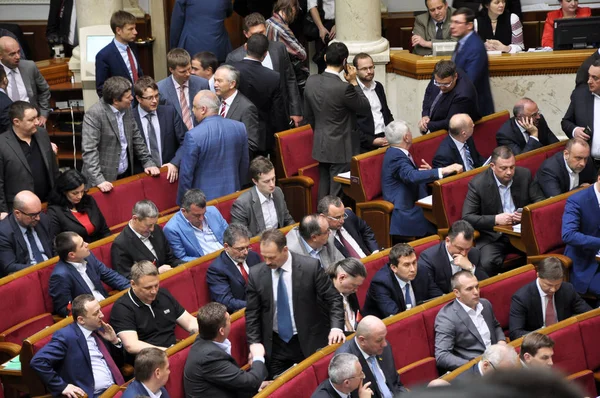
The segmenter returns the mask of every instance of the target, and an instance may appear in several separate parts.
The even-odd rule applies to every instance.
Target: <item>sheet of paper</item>
[[[350,171],[342,173],[341,173],[336,176],[343,178],[350,179]]]
[[[521,224],[517,224],[512,227],[514,232],[522,233],[521,232]]]
[[[422,203],[428,205],[432,205],[432,195],[430,195],[428,196],[423,198],[419,200],[418,199],[418,203]]]

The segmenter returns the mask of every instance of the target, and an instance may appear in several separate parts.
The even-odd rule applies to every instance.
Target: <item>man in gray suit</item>
[[[479,355],[483,354],[487,347],[493,344],[506,344],[505,336],[501,327],[494,315],[491,304],[488,300],[479,298],[479,283],[476,277],[469,271],[462,270],[452,276],[451,283],[456,299],[444,306],[439,312],[436,317],[434,326],[435,330],[435,356],[438,368],[444,371],[451,371],[463,365]]]
[[[347,171],[352,157],[360,152],[360,133],[357,127],[357,114],[368,115],[371,111],[370,104],[357,82],[357,71],[355,67],[347,63],[348,49],[345,44],[338,42],[332,44],[327,48],[326,57],[327,68],[322,74],[309,76],[305,87],[304,98],[306,121],[313,127],[314,135],[312,156],[319,164],[319,180],[318,196],[319,200],[327,195],[340,196],[342,189],[340,184],[333,181],[333,177],[340,173]],[[338,73],[345,70],[345,78],[349,83],[342,81]]]
[[[249,157],[252,160],[253,154],[258,151],[261,138],[264,142],[265,136],[265,132],[259,130],[259,123],[258,110],[254,104],[238,90],[238,84],[240,80],[240,73],[237,69],[230,65],[224,64],[217,69],[214,75],[214,91],[221,99],[221,107],[218,113],[223,117],[241,122],[245,125],[248,137]]]
[[[48,116],[50,112],[50,92],[49,85],[41,74],[34,62],[29,60],[21,60],[20,46],[18,42],[9,36],[0,37],[0,62],[6,73],[9,82],[6,91],[13,102],[21,100],[26,101],[39,108],[40,114],[38,118],[40,125],[45,125]]]
[[[231,207],[231,223],[238,223],[247,226],[250,232],[251,236],[255,236],[268,229],[275,229],[284,227],[295,222],[288,210],[282,190],[275,185],[276,178],[273,164],[266,158],[262,156],[257,156],[250,164],[250,175],[255,186],[238,197]]]
[[[329,225],[325,217],[316,214],[312,214],[304,217],[301,221],[299,226],[294,228],[286,234],[287,245],[288,249],[294,253],[314,258],[320,261],[322,267],[326,269],[331,265],[345,258],[335,246],[334,241],[334,235],[329,233]]]
[[[445,41],[457,41],[450,35],[450,17],[455,10],[447,5],[447,0],[424,0],[428,11],[416,17],[413,30],[413,35],[411,39],[414,53],[420,55],[430,55],[433,53],[432,48],[434,42]]]
[[[113,187],[111,182],[133,174],[134,154],[144,168],[144,172],[153,176],[159,175],[160,171],[152,159],[134,118],[130,103],[133,99],[131,82],[125,78],[119,76],[115,76],[105,80],[102,91],[102,99],[91,107],[85,114],[83,122],[82,135],[82,150],[83,164],[82,171],[88,180],[88,186],[96,186],[103,192],[109,192]]]

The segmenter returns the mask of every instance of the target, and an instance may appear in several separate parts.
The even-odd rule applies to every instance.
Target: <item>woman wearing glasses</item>
[[[579,0],[559,0],[560,5],[560,9],[554,11],[548,12],[545,22],[541,45],[544,47],[548,47],[553,48],[554,42],[553,43],[554,35],[554,22],[556,19],[567,18],[576,18],[591,17],[591,8],[587,7],[579,7]]]
[[[56,181],[54,190],[49,196],[47,214],[51,220],[52,236],[64,231],[71,231],[75,232],[81,236],[85,242],[90,243],[110,235],[110,231],[102,214],[94,198],[87,194],[85,190],[86,179],[78,170],[70,169],[61,174]]]
[[[485,43],[486,50],[491,51],[500,51],[508,53],[516,53],[524,50],[523,38],[523,28],[519,17],[515,14],[508,11],[506,7],[506,0],[482,0],[483,7],[475,21],[475,29],[480,37]]]

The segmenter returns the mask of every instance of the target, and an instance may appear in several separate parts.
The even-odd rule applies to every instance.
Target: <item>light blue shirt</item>
[[[119,132],[119,139],[121,146],[121,150],[118,169],[118,174],[122,174],[127,170],[128,164],[128,160],[127,149],[128,145],[124,130],[123,117],[125,112],[119,110],[113,106],[109,105],[116,119]]]
[[[85,338],[89,353],[94,381],[94,393],[99,394],[115,383],[111,372],[97,343],[93,336],[91,331],[77,324]]]
[[[158,118],[156,111],[152,112],[146,112],[142,107],[138,105],[138,109],[141,121],[142,121],[142,127],[143,133],[145,137],[146,142],[149,153],[152,153],[150,145],[149,130],[148,126],[149,124],[148,119],[145,117],[150,113],[154,116],[150,119],[152,120],[152,125],[156,134],[156,138],[158,147],[158,156],[162,163],[162,145],[160,124]]]
[[[29,253],[30,265],[34,265],[37,264],[33,255],[30,243],[26,233],[28,229],[18,224],[21,231]],[[32,231],[35,242],[44,259],[44,260],[48,260],[48,256],[45,254],[43,246],[34,228],[32,228]]]
[[[203,221],[202,229],[197,228],[194,226],[186,219],[186,220],[192,228],[200,246],[204,254],[209,254],[219,250],[223,249],[223,247],[213,232],[208,225],[205,219]]]
[[[513,213],[515,210],[515,206],[512,198],[510,189],[512,185],[513,181],[511,180],[509,184],[505,186],[498,180],[494,173],[492,173],[496,182],[501,200],[504,213]]]
[[[299,236],[300,240],[300,241],[304,246],[309,256],[320,261],[321,261],[320,255],[320,251],[324,248],[322,247],[318,249],[313,249],[303,238]]]
[[[127,52],[127,49],[129,46],[121,43],[115,39],[112,40],[115,44],[127,68],[132,81],[133,81],[133,76],[132,71]],[[137,70],[139,70],[139,66],[137,63],[135,56],[132,50],[132,57],[134,61]]]

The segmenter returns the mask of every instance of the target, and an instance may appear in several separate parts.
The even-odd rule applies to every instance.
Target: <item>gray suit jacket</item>
[[[50,99],[51,95],[49,86],[48,84],[33,61],[20,59],[18,68],[26,88],[30,103],[39,107],[40,113],[41,116],[48,117],[51,110],[50,105]]]
[[[233,204],[231,210],[231,223],[238,223],[247,226],[252,236],[256,236],[266,229],[261,205],[256,186],[238,197]],[[288,211],[284,196],[282,191],[278,186],[273,193],[273,200],[277,214],[278,224],[277,228],[281,228],[294,223],[294,220]]]
[[[119,138],[119,131],[116,118],[108,104],[101,100],[85,112],[82,131],[82,150],[83,164],[82,171],[88,180],[88,187],[95,186],[105,181],[113,181],[117,179],[121,145]],[[133,173],[133,168],[134,153],[144,168],[156,166],[152,160],[134,117],[131,108],[127,108],[123,117],[124,132],[126,136],[129,167],[129,171]]]
[[[357,126],[357,114],[366,115],[371,113],[370,105],[361,88],[342,81],[339,76],[328,72],[323,72],[322,74],[310,76],[307,81],[304,94],[305,119],[313,128],[314,136],[312,156],[317,161],[323,163],[350,163],[352,157],[360,152],[360,132]]]
[[[453,370],[482,354],[486,348],[481,336],[470,317],[460,304],[455,299],[440,310],[435,319],[435,356],[438,367],[444,371]],[[491,304],[488,300],[481,298],[480,301],[483,306],[482,314],[490,332],[491,344],[495,344],[499,341],[505,341],[505,336],[501,327],[494,315]]]
[[[457,40],[450,35],[450,18],[454,11],[453,7],[448,7],[447,12],[447,16],[442,26],[443,36],[443,40],[436,40],[436,29],[435,22],[432,20],[428,11],[416,17],[412,34],[421,36],[424,40],[433,42],[448,41],[455,41]],[[431,55],[433,51],[431,48],[426,48],[419,45],[413,47],[413,53],[420,55]]]
[[[345,258],[335,246],[334,235],[330,233],[328,241],[319,254],[321,266],[325,269],[327,269],[329,265],[333,264]],[[286,236],[287,246],[290,251],[304,256],[311,257],[306,249],[299,232],[298,227],[296,227],[290,230]]]
[[[248,147],[251,152],[255,152],[259,150],[261,142],[264,148],[265,132],[261,132],[259,128],[259,122],[258,111],[255,105],[238,90],[237,94],[227,112],[226,118],[241,122],[245,125],[248,137]]]

